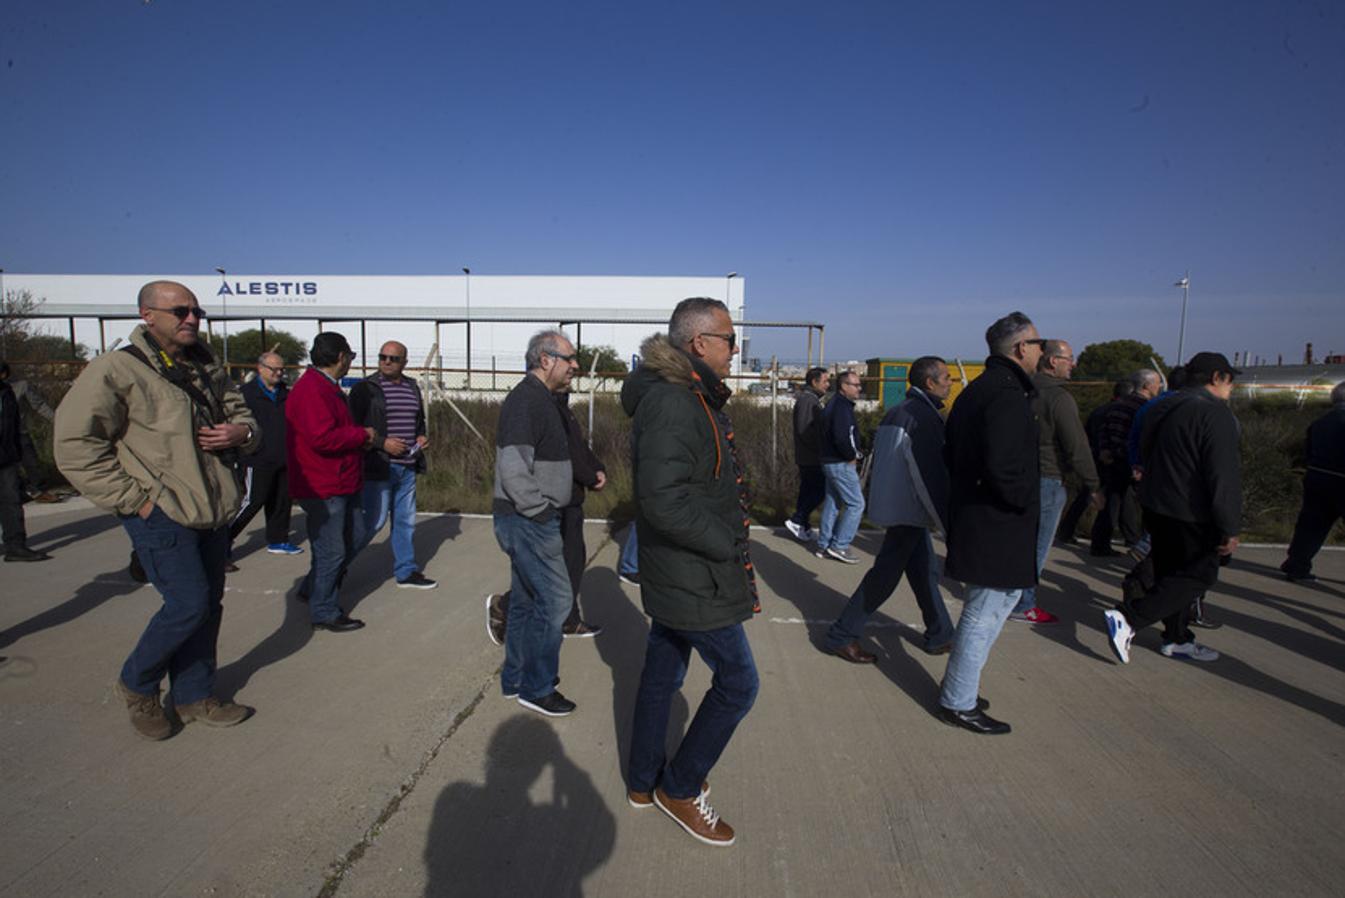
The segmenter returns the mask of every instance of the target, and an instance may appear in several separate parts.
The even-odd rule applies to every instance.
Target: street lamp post
[[[1189,269],[1180,280],[1173,285],[1182,289],[1183,293],[1179,333],[1179,340],[1176,364],[1183,364],[1184,356],[1184,339],[1189,291]]]
[[[226,289],[220,294],[223,305],[222,311],[223,347],[223,364],[227,376],[229,370],[227,316],[227,298],[228,294],[227,289],[226,270],[222,267],[216,267],[215,269],[221,276],[222,284]]]
[[[465,279],[466,317],[465,333],[466,339],[465,345],[466,353],[466,387],[470,390],[471,382],[471,315],[470,292],[470,276],[471,272],[469,267],[462,267]]]

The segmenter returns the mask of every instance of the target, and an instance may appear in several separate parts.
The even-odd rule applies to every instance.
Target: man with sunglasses
[[[277,353],[265,352],[258,359],[255,377],[241,387],[241,394],[261,428],[262,440],[259,449],[243,461],[246,473],[245,505],[229,528],[231,542],[239,536],[260,510],[265,509],[267,552],[271,554],[299,555],[304,551],[290,542],[291,503],[286,463],[286,441],[285,406],[288,390],[284,380],[284,361]]]
[[[416,381],[404,374],[408,351],[403,343],[390,341],[380,347],[378,371],[352,387],[349,398],[352,416],[357,424],[372,428],[377,435],[374,447],[365,455],[362,505],[365,519],[363,544],[354,548],[357,555],[391,519],[390,538],[394,559],[394,574],[398,587],[427,590],[437,587],[438,582],[423,575],[415,561],[413,539],[416,517],[416,478],[426,470],[425,448],[428,442],[425,412],[421,393]]]
[[[244,721],[253,710],[214,696],[217,640],[222,620],[222,600],[229,543],[228,526],[240,506],[241,490],[236,471],[237,454],[254,452],[262,436],[239,391],[197,336],[204,313],[190,289],[173,281],[153,281],[140,289],[138,301],[142,323],[130,335],[128,349],[102,354],[87,365],[58,408],[55,426],[55,457],[61,471],[88,500],[119,517],[149,578],[164,600],[125,663],[116,684],[137,733],[154,741],[168,738],[175,730],[159,700],[160,681],[167,675],[176,716],[185,724],[196,720],[211,726],[230,726]]]

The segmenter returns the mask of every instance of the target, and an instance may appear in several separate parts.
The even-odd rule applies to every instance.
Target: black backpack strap
[[[171,384],[185,392],[195,405],[203,411],[211,424],[221,423],[225,418],[221,403],[213,403],[191,380],[184,367],[176,369],[173,374],[153,364],[145,353],[137,345],[129,344],[120,350],[133,356]],[[209,383],[208,371],[199,363],[194,366],[205,382]]]

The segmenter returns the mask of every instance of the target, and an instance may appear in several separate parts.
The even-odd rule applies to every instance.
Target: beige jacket
[[[126,351],[108,351],[88,363],[56,410],[54,452],[57,466],[75,488],[100,508],[121,515],[135,514],[148,498],[171,519],[191,528],[216,528],[230,523],[240,507],[242,493],[233,469],[219,453],[200,450],[195,439],[197,428],[208,424],[185,392]],[[213,359],[205,365],[215,394],[219,395],[227,422],[251,427],[252,437],[237,451],[250,455],[260,443],[260,429],[236,387]],[[146,328],[141,324],[129,338],[157,366],[159,358],[146,342]]]

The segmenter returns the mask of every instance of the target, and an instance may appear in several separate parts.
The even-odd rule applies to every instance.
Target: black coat
[[[378,435],[378,448],[367,450],[364,461],[364,479],[374,481],[384,481],[390,478],[390,456],[381,448],[383,440],[387,438],[387,411],[385,395],[380,384],[381,374],[376,372],[355,384],[349,393],[348,404],[353,418],[357,424],[363,427],[373,427]],[[403,380],[409,383],[417,394],[418,406],[415,429],[417,437],[426,435],[427,431],[423,397],[416,381],[404,375]],[[413,467],[417,474],[424,473],[426,469],[426,454],[422,451],[416,455]]]
[[[988,357],[985,370],[957,397],[946,424],[945,456],[950,473],[950,487],[947,574],[968,584],[999,589],[1018,589],[1036,585],[1036,547],[1040,501],[1039,426],[1033,403],[1035,388],[1029,375],[1007,357]]]
[[[287,465],[285,403],[288,393],[288,387],[282,383],[277,385],[275,400],[270,399],[263,391],[259,380],[255,378],[241,387],[240,391],[259,428],[261,441],[255,453],[239,457],[244,466],[282,468]]]
[[[22,457],[22,426],[17,396],[8,382],[0,381],[0,467],[18,463]]]
[[[1240,437],[1238,425],[1228,404],[1200,387],[1179,390],[1161,400],[1144,416],[1138,453],[1145,472],[1138,489],[1141,506],[1173,519],[1191,523],[1210,523],[1224,539],[1240,533],[1242,512]]]

